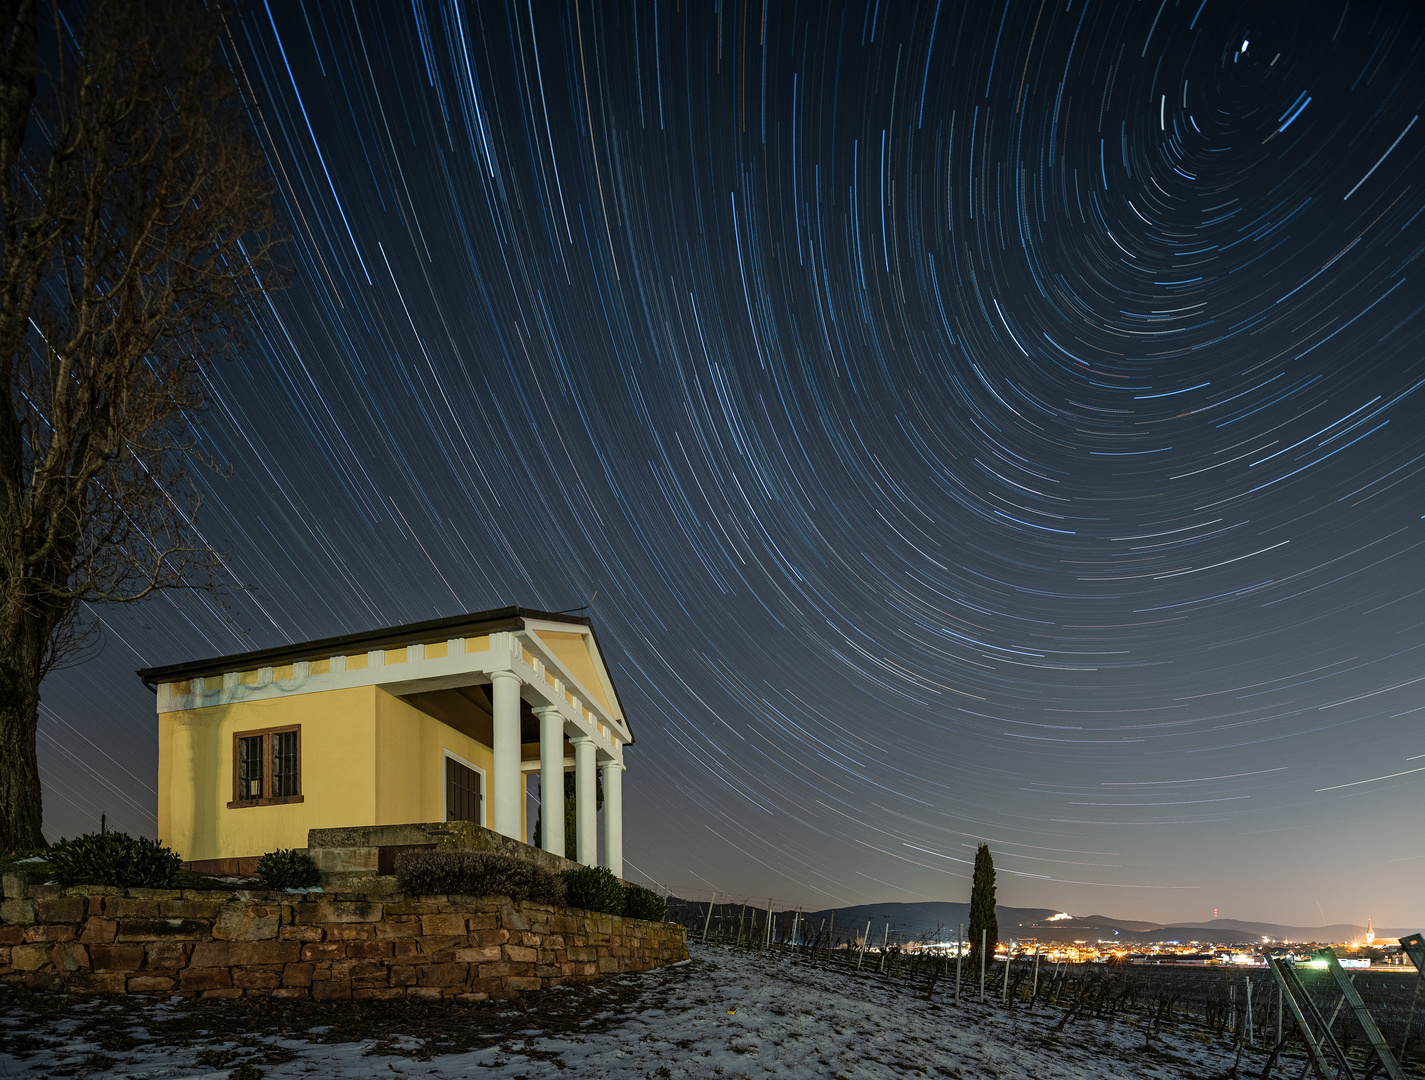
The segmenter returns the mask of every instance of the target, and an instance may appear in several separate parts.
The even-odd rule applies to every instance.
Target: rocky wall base
[[[333,895],[58,887],[28,884],[21,875],[6,875],[0,906],[0,981],[34,988],[115,994],[132,993],[212,997],[268,996],[336,1000],[407,997],[441,997],[470,1001],[510,997],[564,983],[645,970],[687,959],[686,930],[677,924],[649,922],[502,898]]]

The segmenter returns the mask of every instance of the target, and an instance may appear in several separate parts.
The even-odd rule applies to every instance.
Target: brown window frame
[[[280,805],[303,802],[302,783],[302,750],[301,725],[286,725],[278,727],[234,732],[232,739],[232,800],[227,803],[227,808]],[[239,758],[241,739],[261,737],[263,741],[262,759],[264,767],[263,777],[264,791],[269,791],[275,772],[273,758],[273,735],[296,733],[296,794],[278,797],[266,796],[255,799],[239,799]]]

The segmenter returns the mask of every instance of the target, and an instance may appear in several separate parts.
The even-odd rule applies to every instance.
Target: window
[[[239,732],[234,735],[233,778],[233,800],[227,804],[230,808],[278,804],[303,801],[300,782],[300,726],[259,731]]]
[[[444,759],[445,767],[445,801],[447,821],[468,821],[478,824],[482,824],[482,774],[447,753]]]

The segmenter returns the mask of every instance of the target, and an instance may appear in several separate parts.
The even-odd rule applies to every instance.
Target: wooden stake
[[[980,999],[982,1003],[985,998],[986,965],[985,954],[987,934],[987,929],[982,929],[982,940],[980,956]]]
[[[1246,1006],[1245,1040],[1249,1046],[1254,1045],[1253,1018],[1252,1013],[1252,984],[1250,976],[1245,976],[1244,980],[1245,984]]]
[[[860,955],[858,959],[857,970],[861,969],[869,942],[869,934],[872,920],[868,919],[867,927],[863,939]]]
[[[887,921],[883,935],[883,947],[881,951],[880,962],[878,970],[884,972],[888,943],[888,938],[889,924]]]
[[[955,986],[955,1004],[960,1004],[961,980],[961,975],[963,952],[964,924],[958,924],[957,939]]]

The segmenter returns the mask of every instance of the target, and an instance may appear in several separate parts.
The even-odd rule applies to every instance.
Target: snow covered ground
[[[255,1011],[235,1002],[175,1005],[131,1000],[52,1004],[52,999],[0,990],[0,1076],[268,1080],[314,1077],[436,1077],[705,1078],[870,1078],[911,1076],[1040,1080],[1118,1078],[1217,1078],[1230,1072],[1233,1048],[1192,1029],[1174,1028],[1145,1043],[1142,1029],[1123,1021],[1080,1020],[1055,1033],[1063,1009],[1014,1010],[976,1004],[955,1005],[943,981],[929,1001],[923,988],[864,974],[853,978],[788,960],[695,945],[691,962],[582,987],[553,990],[518,1007],[400,1006],[263,1006]],[[1241,1063],[1260,1070],[1262,1052]]]

